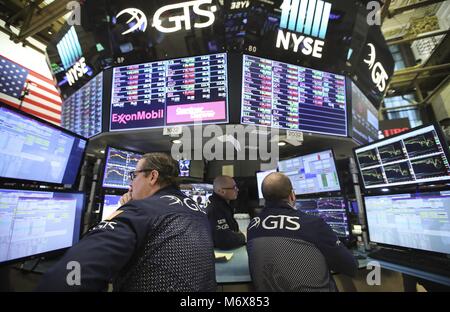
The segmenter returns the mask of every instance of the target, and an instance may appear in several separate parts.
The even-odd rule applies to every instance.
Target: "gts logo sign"
[[[253,228],[257,228],[260,226],[267,230],[282,229],[294,231],[300,229],[299,217],[294,217],[283,215],[269,215],[261,221],[259,217],[254,218],[249,225],[248,230],[250,230]]]

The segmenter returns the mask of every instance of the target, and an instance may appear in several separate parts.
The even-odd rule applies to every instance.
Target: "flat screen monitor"
[[[378,120],[378,112],[376,108],[369,100],[363,92],[358,88],[353,81],[351,85],[352,91],[352,119],[351,136],[357,143],[362,144],[366,144],[378,140],[379,121]]]
[[[276,169],[272,169],[274,170],[270,170],[261,172],[257,172],[256,175],[257,181],[258,193],[259,199],[263,199],[264,198],[262,192],[262,183],[265,177],[271,173],[276,172]]]
[[[9,107],[0,103],[0,177],[8,179],[12,179],[32,181],[54,184],[74,185],[83,159],[87,141],[83,138],[73,133],[66,131],[61,128]]]
[[[104,220],[111,215],[114,211],[118,209],[120,205],[119,202],[122,195],[112,195],[108,194],[104,196],[102,211],[102,215],[101,220]]]
[[[346,84],[344,76],[252,56],[244,55],[243,64],[241,119],[241,124],[248,124],[329,135],[347,137]]]
[[[122,149],[112,148],[114,147],[108,147],[106,151],[106,160],[102,186],[108,188],[128,189],[131,182],[129,179],[129,172],[135,170],[138,162],[141,158],[143,154]]]
[[[180,160],[178,161],[179,165],[179,176],[182,177],[189,177],[190,175],[190,171],[191,161],[189,160]]]
[[[199,183],[197,184],[186,184],[180,185],[180,188],[183,193],[188,197],[192,198],[201,208],[206,208],[210,202],[209,198],[213,193],[213,184]]]
[[[333,150],[324,150],[326,151],[318,152],[285,160],[283,160],[278,162],[278,171],[287,175],[291,181],[296,195],[338,191],[341,190],[340,184],[334,158]]]
[[[450,181],[450,176],[449,153],[447,145],[438,127],[434,125],[427,125],[422,127],[416,128],[398,135],[394,136],[354,149],[355,154],[363,184],[366,189],[424,183],[436,183]]]
[[[450,191],[443,192],[428,192],[424,193],[375,196],[367,196],[364,198],[368,230],[370,241],[381,244],[398,247],[409,248],[425,251],[447,254],[450,254]]]
[[[326,198],[300,199],[296,200],[296,208],[308,214],[317,216],[323,219],[333,230],[337,236],[342,237],[350,237],[349,224],[347,215],[346,200],[342,197],[328,197]]]
[[[81,88],[66,99],[64,101],[62,105],[61,122],[62,127],[85,137],[89,138],[102,132],[102,115],[103,81],[103,73],[100,73]]]
[[[113,68],[110,126],[111,131],[152,128],[180,125],[191,125],[197,123],[207,124],[228,123],[227,102],[228,90],[227,75],[227,54],[218,54],[192,57],[134,65]]]
[[[0,263],[13,261],[70,247],[79,241],[82,216],[84,205],[84,193],[74,193],[39,191],[14,190],[10,189],[0,189]]]

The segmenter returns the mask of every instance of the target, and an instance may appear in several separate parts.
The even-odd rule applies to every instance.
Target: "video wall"
[[[134,65],[113,68],[110,131],[116,131],[151,128],[180,125],[190,125],[198,123],[206,124],[211,123],[215,124],[228,122],[227,94],[228,90],[227,81],[227,54],[220,54],[208,55]]]

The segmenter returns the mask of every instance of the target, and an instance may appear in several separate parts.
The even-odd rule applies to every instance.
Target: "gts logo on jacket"
[[[253,228],[257,229],[260,225],[261,227],[267,230],[283,229],[288,230],[295,231],[300,229],[299,217],[295,217],[284,215],[270,215],[261,220],[259,217],[253,218],[247,230],[251,230]]]

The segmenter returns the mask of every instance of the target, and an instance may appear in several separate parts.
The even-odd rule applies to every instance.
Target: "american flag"
[[[16,108],[20,106],[20,99],[25,90],[28,89],[28,93],[23,99],[20,109],[23,111],[46,120],[55,124],[60,125],[61,121],[61,105],[62,103],[60,95],[55,86],[53,80],[47,78],[12,61],[0,55],[0,100]]]

